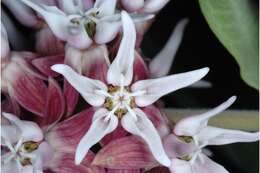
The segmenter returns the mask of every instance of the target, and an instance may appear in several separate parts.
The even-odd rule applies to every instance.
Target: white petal
[[[228,100],[217,107],[205,113],[198,115],[191,116],[183,119],[178,122],[175,126],[174,130],[175,134],[181,136],[181,135],[188,136],[192,136],[199,133],[202,129],[206,127],[209,119],[219,113],[223,111],[233,104],[236,99],[236,96],[234,96],[228,99]]]
[[[107,80],[109,84],[114,84],[112,85],[120,86],[120,81],[122,75],[124,78],[123,85],[125,86],[129,85],[132,81],[133,73],[134,53],[135,49],[136,33],[134,24],[130,17],[127,13],[123,11],[121,14],[122,16],[123,33],[123,37],[116,57],[113,62],[109,68],[107,76]]]
[[[79,12],[79,11],[74,1],[75,0],[59,0],[59,5],[62,10],[68,14],[78,14]]]
[[[51,69],[63,75],[68,81],[82,96],[87,102],[93,106],[100,106],[104,103],[105,99],[105,96],[96,93],[97,90],[107,91],[107,88],[105,84],[100,81],[91,79],[81,75],[75,72],[72,68],[67,65],[61,64],[56,64],[51,67]]]
[[[3,58],[7,58],[10,51],[9,43],[8,38],[8,36],[5,28],[3,24],[2,23],[1,21],[1,59]]]
[[[32,165],[26,165],[28,166],[23,166],[21,170],[21,173],[34,173],[34,169]]]
[[[43,139],[43,135],[42,131],[39,126],[35,123],[31,121],[20,120],[19,118],[12,114],[8,113],[2,113],[3,116],[20,129],[21,133],[21,137],[26,141],[33,141],[37,142],[42,140]]]
[[[254,142],[259,140],[259,132],[251,133],[238,130],[225,129],[208,126],[209,127],[204,128],[197,136],[197,140],[201,143],[205,143],[209,145],[222,145],[240,142]]]
[[[95,5],[94,3],[94,8],[96,8],[100,11],[99,12],[98,16],[102,16],[100,17],[106,16],[113,15],[115,11],[116,5],[117,0],[96,0]]]
[[[211,88],[212,87],[212,83],[208,81],[202,80],[199,81],[189,86],[191,88]]]
[[[130,0],[132,1],[126,0],[121,0],[121,3],[122,5],[126,10],[131,12],[136,11],[140,9],[144,6],[144,0]]]
[[[176,159],[172,159],[172,161],[171,165],[169,169],[170,169],[172,173],[202,173],[200,172],[193,172],[191,167],[190,162],[184,160]]]
[[[224,167],[213,161],[205,155],[203,154],[199,154],[198,158],[197,159],[193,165],[192,164],[192,169],[195,171],[199,173],[229,173]]]
[[[156,79],[151,79],[139,81],[133,84],[131,88],[133,92],[139,91],[143,91],[147,92],[143,95],[135,97],[135,101],[138,106],[142,107],[147,106],[153,103],[159,99],[161,97],[169,93],[177,90],[192,84],[193,83],[199,80],[205,76],[208,72],[210,68],[203,68],[201,69],[192,71],[168,76]]]
[[[188,22],[188,19],[184,19],[180,21],[175,28],[169,39],[163,48],[155,57],[151,62],[149,65],[149,67],[152,77],[155,78],[164,76],[168,74],[170,70],[170,68],[173,62],[177,51],[181,42],[183,35],[184,29]]]
[[[55,7],[53,6],[47,6],[43,4],[38,4],[33,2],[29,0],[22,0],[24,3],[36,11],[41,15],[42,15],[45,20],[56,36],[62,40],[66,40],[68,33],[67,34],[68,27],[70,22],[66,15],[61,11]]]
[[[13,160],[11,161],[6,164],[1,163],[1,173],[21,173],[18,166],[16,161]]]
[[[150,13],[154,13],[158,11],[164,7],[169,1],[170,0],[146,0],[145,3],[143,10],[143,12]]]
[[[2,125],[1,123],[1,131],[2,143],[0,144],[5,145],[5,142],[6,140],[10,142],[11,143],[15,143],[19,141],[20,137],[20,135],[21,135],[19,130],[16,126],[12,125]]]
[[[83,160],[87,153],[90,148],[91,147],[102,139],[106,134],[110,133],[116,128],[118,124],[118,120],[116,116],[114,115],[113,114],[107,122],[105,119],[105,118],[108,112],[106,109],[99,109],[94,115],[94,120],[91,125],[88,131],[85,135],[81,140],[77,147],[76,152],[75,159],[75,163],[78,164]]]
[[[116,36],[120,28],[121,23],[119,22],[108,22],[105,21],[98,23],[96,27],[96,32],[94,38],[96,43],[101,44],[107,43],[113,40]]]
[[[170,161],[164,150],[160,137],[153,124],[152,123],[143,112],[139,109],[134,109],[134,111],[137,115],[137,120],[129,113],[124,116],[121,121],[121,123],[124,129],[129,132],[133,134],[141,137],[148,145],[153,155],[158,162],[165,166],[170,166]]]

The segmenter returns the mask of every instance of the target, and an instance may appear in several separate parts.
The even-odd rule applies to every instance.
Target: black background
[[[144,55],[151,58],[155,56],[164,45],[175,26],[178,21],[184,18],[188,18],[189,22],[184,33],[184,37],[171,69],[171,74],[197,69],[203,67],[210,67],[210,73],[204,78],[212,83],[213,87],[209,89],[194,89],[188,88],[177,91],[163,98],[167,107],[184,108],[190,108],[213,107],[221,103],[233,95],[238,95],[237,101],[232,105],[231,109],[247,109],[258,110],[259,102],[259,95],[258,91],[249,86],[240,78],[239,67],[235,60],[232,56],[219,41],[209,27],[205,19],[200,10],[198,1],[194,0],[171,0],[168,4],[157,16],[155,21],[145,37],[142,46]],[[232,173],[259,173],[259,143],[248,143],[246,144],[235,144],[209,148],[214,152],[213,160],[219,162]],[[258,1],[255,1],[256,6],[258,6]]]

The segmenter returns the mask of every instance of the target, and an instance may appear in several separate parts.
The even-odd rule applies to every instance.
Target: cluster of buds
[[[204,152],[204,147],[208,145],[220,145],[238,142],[253,142],[259,139],[258,132],[252,133],[207,126],[208,119],[226,109],[235,101],[236,97],[232,97],[219,106],[205,113],[185,118],[174,124],[168,120],[163,111],[163,107],[157,102],[160,98],[169,93],[188,86],[209,86],[207,82],[200,80],[210,71],[207,67],[183,73],[168,75],[175,54],[181,41],[184,29],[187,23],[187,18],[179,22],[165,46],[160,53],[149,62],[142,59],[140,44],[145,33],[157,12],[166,4],[168,0],[39,0],[16,0],[15,4],[8,0],[2,0],[3,5],[10,10],[19,22],[32,30],[36,30],[34,47],[31,53],[22,45],[27,43],[20,34],[4,10],[1,22],[1,62],[2,82],[1,86],[3,98],[1,117],[1,160],[3,173],[69,173],[73,172],[86,173],[154,173],[158,172],[187,173],[203,172],[226,173],[227,170],[210,159]]]

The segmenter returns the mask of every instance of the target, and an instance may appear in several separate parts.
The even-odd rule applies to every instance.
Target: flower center
[[[80,26],[83,25],[85,30],[87,33],[89,37],[93,39],[94,36],[96,32],[96,24],[98,21],[97,15],[99,14],[99,11],[96,11],[92,10],[91,12],[83,14],[83,15],[78,16],[74,17],[70,20],[71,24],[71,26],[69,28],[69,32],[72,34],[78,34],[80,31]]]
[[[108,88],[108,92],[111,96],[112,97],[107,97],[104,104],[104,107],[111,111],[113,111],[115,115],[119,118],[122,118],[128,111],[130,109],[135,107],[134,97],[132,96],[129,90],[130,89],[126,87],[110,86]]]
[[[182,141],[182,142],[189,143],[193,142],[193,140],[194,142],[193,137],[189,136],[178,136],[178,139]]]
[[[38,149],[39,145],[39,143],[33,141],[29,141],[25,142],[22,143],[22,140],[19,140],[15,145],[9,144],[7,146],[9,150],[10,155],[8,157],[4,158],[4,163],[7,163],[13,159],[17,160],[22,166],[31,165],[32,165],[33,159],[35,159],[36,158],[29,154]]]

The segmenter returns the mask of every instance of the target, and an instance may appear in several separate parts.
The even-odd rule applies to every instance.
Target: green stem
[[[244,110],[227,110],[210,119],[209,124],[213,126],[224,128],[232,129],[236,129],[250,131],[258,131],[259,129],[259,113],[258,111]],[[188,109],[165,109],[166,114],[171,121],[176,122],[181,119],[187,116],[194,115],[202,113],[206,111],[206,109],[194,109],[196,110]]]

